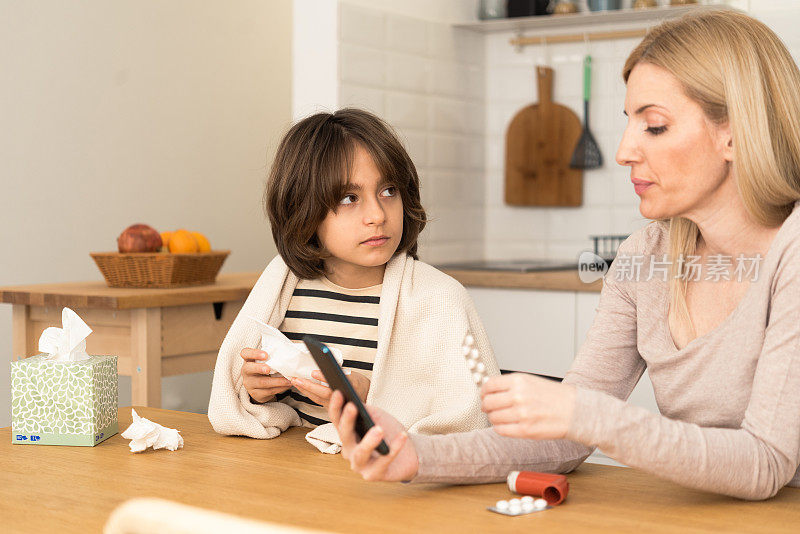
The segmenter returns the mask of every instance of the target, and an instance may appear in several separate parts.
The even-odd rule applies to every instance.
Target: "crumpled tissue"
[[[83,361],[91,358],[86,351],[86,338],[92,333],[92,329],[70,308],[64,307],[62,311],[62,328],[54,327],[48,327],[42,333],[39,340],[39,351],[48,354],[47,359],[53,361]]]
[[[132,453],[141,452],[152,446],[154,450],[163,448],[173,451],[183,447],[184,441],[178,430],[164,427],[145,418],[138,415],[136,411],[132,408],[132,413],[133,423],[120,435],[126,439],[131,439],[130,448]]]
[[[268,355],[267,363],[274,372],[271,374],[280,374],[287,378],[296,377],[313,381],[317,383],[324,383],[312,377],[311,372],[319,369],[304,343],[294,343],[279,330],[254,317],[249,316],[258,326],[261,333],[261,350],[265,351]],[[344,360],[341,351],[337,348],[329,347],[334,357],[341,367]],[[344,373],[349,375],[349,370],[345,369]]]

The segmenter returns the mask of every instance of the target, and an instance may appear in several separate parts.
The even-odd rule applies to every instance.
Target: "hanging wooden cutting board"
[[[505,197],[506,204],[521,206],[580,206],[582,202],[583,170],[570,168],[571,157],[582,131],[580,120],[575,113],[565,106],[552,102],[553,70],[539,65],[537,72],[539,102],[525,107],[516,114],[509,125],[506,136]]]

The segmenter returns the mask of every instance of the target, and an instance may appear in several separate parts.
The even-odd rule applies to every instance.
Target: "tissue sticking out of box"
[[[139,414],[132,408],[132,414],[133,422],[121,435],[123,438],[132,440],[129,445],[132,453],[141,452],[152,446],[153,450],[164,448],[173,451],[183,447],[184,443],[183,439],[178,430],[164,427],[145,418],[138,415]]]
[[[313,381],[317,383],[322,383],[311,376],[312,371],[319,369],[304,343],[294,343],[275,327],[269,325],[254,317],[249,316],[258,326],[261,336],[261,350],[265,351],[268,355],[267,363],[271,369],[287,378],[297,377]],[[338,348],[329,347],[335,359],[341,367],[344,360],[342,352]],[[344,374],[349,374],[349,370],[344,370]]]
[[[48,354],[48,360],[57,361],[83,361],[90,358],[86,351],[86,339],[93,330],[70,308],[66,307],[62,311],[62,328],[48,327],[42,333],[39,340],[39,351]]]

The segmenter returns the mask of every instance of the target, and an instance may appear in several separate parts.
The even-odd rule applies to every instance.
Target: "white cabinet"
[[[600,297],[599,293],[587,292],[555,291],[467,287],[485,327],[501,369],[527,372],[563,378],[585,338],[594,318]],[[628,400],[631,404],[642,407],[654,413],[658,413],[651,383],[646,371]],[[611,465],[621,465],[596,450],[587,461]]]
[[[486,329],[500,367],[505,370],[522,371],[563,378],[574,356],[575,296],[574,292],[468,287],[468,292],[472,297]]]
[[[599,293],[589,292],[556,291],[468,287],[468,292],[472,297],[486,329],[500,368],[504,370],[521,371],[563,378],[584,340],[594,318],[600,297]],[[649,377],[645,373],[629,398],[629,402],[658,414],[658,410]]]

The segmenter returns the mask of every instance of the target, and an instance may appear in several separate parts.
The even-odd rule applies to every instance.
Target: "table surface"
[[[214,284],[176,288],[151,289],[143,288],[111,288],[103,281],[77,282],[10,286],[0,287],[0,303],[40,306],[111,309],[151,308],[243,300],[247,297],[260,275],[257,271],[240,273],[220,274]]]
[[[634,469],[585,464],[569,476],[570,495],[563,504],[545,511],[517,517],[500,516],[485,509],[496,501],[513,497],[504,484],[461,486],[407,485],[396,483],[368,483],[352,472],[340,455],[321,454],[304,440],[305,431],[295,427],[272,441],[222,436],[214,432],[205,415],[136,407],[138,413],[160,424],[179,429],[185,440],[185,448],[174,452],[162,450],[131,454],[126,441],[119,434],[94,447],[11,445],[10,428],[0,429],[0,515],[4,529],[14,532],[99,532],[114,507],[133,497],[157,497],[250,518],[338,532],[509,532],[512,528],[604,532],[715,532],[729,530],[740,532],[796,532],[800,523],[800,489],[783,488],[775,498],[761,502],[748,502],[679,487]],[[131,421],[131,408],[119,409],[120,428],[125,430]]]

